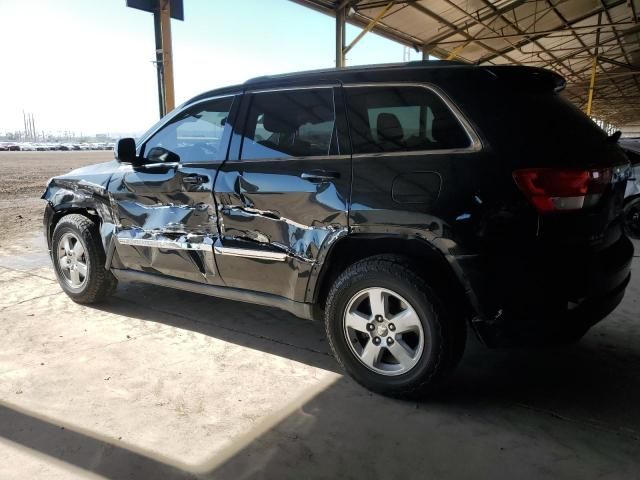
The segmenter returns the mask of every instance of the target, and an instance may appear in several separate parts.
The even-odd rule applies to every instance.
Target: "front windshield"
[[[177,107],[166,115],[157,121],[157,122],[141,135],[135,138],[137,148],[150,136],[156,131],[164,124],[171,120],[177,113],[181,111],[186,102]]]

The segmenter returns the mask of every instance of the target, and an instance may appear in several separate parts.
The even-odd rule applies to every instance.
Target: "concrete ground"
[[[274,310],[145,285],[121,284],[114,298],[97,308],[73,304],[57,285],[40,237],[34,234],[23,252],[0,251],[0,479],[134,478],[155,479],[211,478],[232,479],[394,478],[463,479],[469,478],[540,479],[640,479],[640,258],[634,259],[634,276],[623,304],[575,346],[545,350],[486,350],[472,339],[461,365],[444,391],[435,398],[420,403],[388,399],[368,392],[340,373],[328,350],[321,326]]]

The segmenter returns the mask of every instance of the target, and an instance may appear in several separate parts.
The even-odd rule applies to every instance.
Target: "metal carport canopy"
[[[291,0],[297,3],[336,17],[336,66],[344,66],[344,56],[355,44],[345,45],[344,25],[345,21],[416,49],[426,55],[478,64],[514,64],[548,68],[564,76],[567,81],[566,95],[576,104],[597,119],[640,134],[640,0],[350,0]],[[589,110],[589,91],[592,90],[592,104]]]

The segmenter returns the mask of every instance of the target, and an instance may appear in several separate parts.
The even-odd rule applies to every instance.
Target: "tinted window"
[[[226,155],[226,141],[223,145],[223,135],[225,131],[226,122],[233,100],[232,96],[200,104],[189,109],[179,115],[169,124],[164,127],[150,138],[145,145],[145,158],[155,160],[154,156],[160,148],[178,155],[180,162],[192,162],[218,160],[224,159]]]
[[[433,91],[420,87],[350,87],[345,89],[347,93],[353,153],[368,153],[463,148],[469,146],[471,142],[460,123],[442,100]]]
[[[252,95],[251,104],[248,114],[242,148],[242,159],[272,158],[329,155],[334,132],[335,118],[333,104],[333,92],[331,88],[259,93]]]

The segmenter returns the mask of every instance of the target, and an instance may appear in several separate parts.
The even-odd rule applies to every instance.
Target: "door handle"
[[[182,181],[186,184],[193,185],[199,185],[204,183],[208,180],[206,177],[199,175],[190,175],[183,177]]]
[[[327,182],[328,181],[339,178],[340,176],[339,172],[327,171],[314,171],[310,172],[303,172],[300,176],[302,179],[307,180],[313,183]]]

